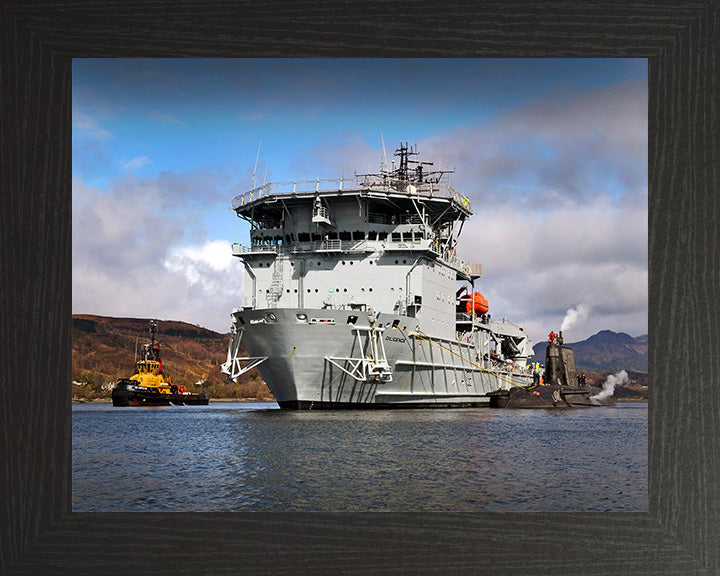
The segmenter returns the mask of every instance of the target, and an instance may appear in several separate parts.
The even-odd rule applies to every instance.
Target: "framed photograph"
[[[312,23],[286,11],[281,17],[268,6],[247,7],[242,11],[185,6],[170,17],[158,7],[138,6],[142,18],[112,7],[82,8],[63,4],[47,7],[11,5],[2,12],[3,76],[13,80],[2,93],[4,187],[10,190],[2,264],[5,275],[3,341],[8,343],[7,404],[3,409],[2,476],[6,488],[0,500],[5,522],[0,530],[0,567],[9,573],[142,573],[152,566],[153,573],[246,571],[328,573],[484,571],[501,574],[614,574],[647,571],[659,574],[717,573],[717,482],[717,421],[712,378],[712,348],[714,299],[707,281],[714,272],[707,248],[715,242],[711,193],[718,181],[709,161],[716,147],[713,127],[718,120],[711,38],[717,35],[717,3],[677,7],[584,5],[581,9],[563,5],[472,8],[446,7],[433,24],[385,5],[352,7]],[[152,55],[272,57],[496,57],[507,52],[522,57],[648,59],[648,313],[650,393],[648,439],[648,498],[645,508],[627,508],[614,512],[544,511],[528,502],[526,509],[419,512],[334,512],[323,506],[311,514],[296,512],[132,513],[73,512],[70,389],[70,349],[75,235],[76,203],[72,147],[73,66],[73,58],[135,57]],[[566,336],[606,308],[594,301],[576,299],[562,306],[556,322],[576,322]],[[146,170],[158,159],[139,149],[114,158],[115,166],[130,172]],[[103,138],[108,128],[88,114],[81,127]],[[86,165],[89,170],[102,164],[102,146],[87,148]],[[631,163],[606,178],[612,197],[612,178],[624,179],[638,168]],[[561,114],[572,110],[570,100],[552,101]],[[551,159],[558,151],[542,145],[533,151]],[[597,218],[585,233],[603,229],[603,218]],[[191,259],[175,261],[185,274]],[[82,239],[85,246],[102,240],[91,235]],[[626,221],[639,222],[624,205]],[[626,163],[633,154],[614,150]],[[369,157],[380,149],[376,145],[365,147]],[[308,32],[297,37],[299,21]],[[450,76],[453,61],[443,61]],[[567,129],[577,129],[582,114]],[[528,150],[512,150],[523,159]],[[494,301],[505,304],[499,290]],[[442,85],[442,77],[427,80]],[[532,221],[533,213],[518,216]]]

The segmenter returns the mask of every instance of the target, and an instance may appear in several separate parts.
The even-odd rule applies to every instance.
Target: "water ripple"
[[[286,412],[269,403],[213,403],[207,407],[176,407],[149,409],[116,408],[106,405],[73,405],[73,511],[647,511],[647,404],[624,403],[615,408],[580,410],[492,410],[488,409],[312,412]]]

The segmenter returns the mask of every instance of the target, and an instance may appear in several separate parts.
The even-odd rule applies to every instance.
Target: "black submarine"
[[[497,408],[557,408],[580,407],[614,406],[615,402],[610,395],[601,395],[601,388],[585,384],[583,375],[579,377],[576,368],[573,349],[563,344],[562,331],[557,337],[551,332],[546,351],[545,368],[543,372],[538,374],[534,385],[529,387],[515,386],[507,390],[500,390],[490,393],[490,407]]]

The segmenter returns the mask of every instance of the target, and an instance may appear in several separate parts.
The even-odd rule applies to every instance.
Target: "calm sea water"
[[[647,511],[647,403],[621,403],[615,408],[548,410],[499,410],[485,409],[307,412],[283,412],[273,403],[212,403],[205,407],[115,408],[108,404],[73,404],[73,511]]]

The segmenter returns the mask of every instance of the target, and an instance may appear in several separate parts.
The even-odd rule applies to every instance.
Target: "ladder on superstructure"
[[[266,300],[267,300],[268,308],[273,308],[277,307],[278,302],[282,294],[283,286],[283,257],[279,253],[273,264],[272,280]]]

